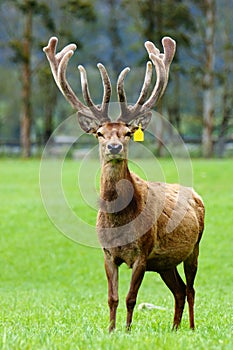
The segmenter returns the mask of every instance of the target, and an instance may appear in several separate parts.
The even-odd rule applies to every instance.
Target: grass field
[[[125,332],[125,296],[129,287],[130,271],[125,266],[121,266],[120,279],[120,304],[118,309],[117,330],[112,334],[108,335],[108,321],[107,288],[101,249],[87,247],[73,242],[60,233],[52,224],[48,218],[41,201],[39,186],[39,161],[0,160],[0,211],[1,219],[0,250],[0,349],[20,349],[135,349],[204,349],[233,349],[233,187],[232,177],[233,171],[233,160],[193,160],[194,186],[204,199],[207,208],[206,227],[201,246],[198,274],[196,280],[196,332],[189,331],[187,308],[185,310],[181,328],[176,332],[171,331],[173,312],[173,297],[158,275],[149,273],[145,277],[138,296],[138,303],[149,302],[166,309],[165,310],[139,311],[136,306],[131,334]],[[65,173],[66,191],[70,193],[71,202],[78,207],[79,199],[73,190],[74,175],[77,171],[77,163],[68,160]],[[170,160],[161,160],[160,163],[169,181],[173,181],[175,174]],[[83,204],[83,213],[93,224],[95,220],[95,212]]]

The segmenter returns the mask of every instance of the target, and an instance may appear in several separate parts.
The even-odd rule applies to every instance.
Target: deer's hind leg
[[[194,309],[195,291],[193,286],[197,270],[198,264],[199,244],[196,244],[196,245],[192,253],[184,262],[184,269],[186,280],[187,285],[186,290],[187,299],[189,308],[189,314],[190,328],[193,329],[195,328],[194,319]]]
[[[179,326],[181,321],[185,303],[186,293],[186,286],[179,274],[176,267],[175,268],[161,272],[160,273],[161,277],[173,294],[175,299],[175,309],[173,325],[173,329],[177,329]]]

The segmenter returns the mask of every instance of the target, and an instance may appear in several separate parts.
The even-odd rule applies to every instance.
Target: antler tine
[[[152,65],[150,61],[148,62],[147,63],[146,72],[143,85],[138,99],[133,109],[131,110],[134,112],[136,112],[138,108],[142,108],[141,107],[145,102],[148,92],[152,77]]]
[[[170,64],[171,64],[174,57],[176,48],[176,44],[174,40],[173,40],[169,37],[165,37],[162,39],[162,43],[164,50],[163,59],[166,70],[167,76],[167,83],[170,69]],[[165,85],[163,92],[161,93],[164,93],[166,86]]]
[[[162,43],[164,50],[164,54],[162,54],[164,57],[164,61],[165,65],[169,72],[170,65],[174,57],[176,48],[176,44],[174,40],[169,37],[165,37],[162,39]]]
[[[79,65],[78,68],[80,72],[81,82],[81,84],[83,96],[87,104],[90,108],[97,119],[100,119],[101,117],[101,110],[98,108],[96,106],[92,100],[90,94],[88,86],[86,70],[85,69],[82,65]]]
[[[90,108],[97,119],[98,119],[102,122],[106,121],[110,121],[109,117],[108,116],[108,104],[110,100],[111,94],[111,83],[105,68],[102,64],[98,64],[98,68],[100,72],[104,88],[103,100],[102,101],[101,108],[96,106],[91,98],[88,86],[87,75],[85,68],[81,65],[78,66],[79,72],[80,70],[81,82],[82,90],[84,98],[87,104]]]
[[[100,72],[103,84],[104,91],[102,103],[101,108],[103,117],[106,119],[110,119],[108,117],[108,109],[111,95],[112,91],[111,82],[107,72],[105,66],[100,63],[98,63],[97,66]]]
[[[130,111],[129,107],[127,105],[127,100],[124,87],[124,81],[125,77],[130,70],[130,68],[129,67],[125,67],[121,72],[118,78],[117,85],[118,101],[119,99],[120,105],[121,113],[118,119],[116,120],[123,120],[128,114],[129,116]]]

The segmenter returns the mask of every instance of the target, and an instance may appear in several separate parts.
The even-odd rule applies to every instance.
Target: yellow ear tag
[[[133,139],[135,140],[133,141],[140,142],[144,141],[144,133],[141,128],[141,124],[139,124],[139,128],[135,131]]]

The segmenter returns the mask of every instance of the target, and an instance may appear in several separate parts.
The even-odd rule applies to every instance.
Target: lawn
[[[0,159],[0,168],[1,203],[0,210],[1,243],[0,264],[1,273],[0,288],[0,349],[27,349],[142,349],[229,349],[233,349],[233,266],[232,262],[233,246],[233,185],[232,181],[233,167],[233,160],[193,160],[194,187],[202,196],[206,205],[206,227],[201,245],[198,274],[196,280],[196,332],[189,331],[187,307],[185,311],[181,327],[176,333],[171,331],[173,312],[173,298],[170,292],[157,274],[149,273],[145,277],[138,296],[138,303],[149,302],[162,308],[140,311],[136,306],[131,334],[125,332],[125,296],[129,287],[130,271],[125,266],[121,266],[120,279],[120,304],[118,310],[117,329],[112,335],[108,334],[107,286],[103,265],[103,258],[101,250],[76,243],[58,231],[48,217],[41,200],[39,185],[39,160],[26,161],[11,159]],[[69,160],[64,167],[64,188],[71,208],[93,227],[95,220],[94,199],[91,207],[81,200],[77,186],[77,173],[80,163]],[[160,160],[160,165],[168,181],[176,181],[176,174],[170,160]],[[86,181],[86,191],[90,190],[88,181]],[[91,171],[91,162],[85,166]]]

